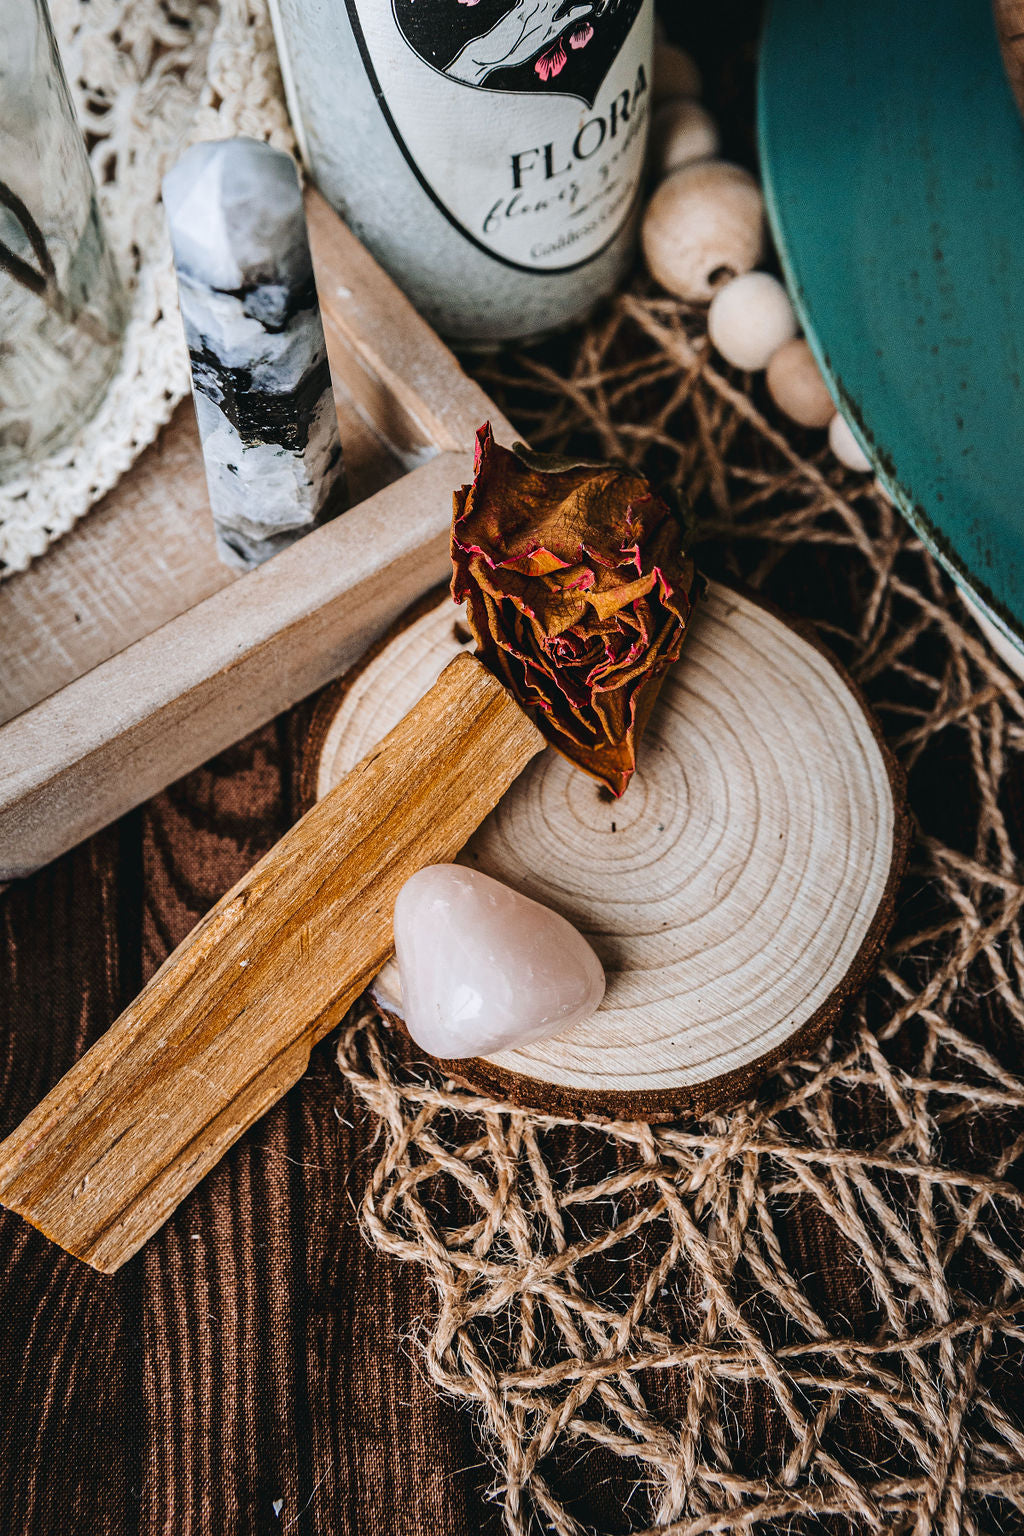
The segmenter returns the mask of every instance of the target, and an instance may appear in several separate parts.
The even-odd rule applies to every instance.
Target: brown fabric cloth
[[[98,1276],[5,1212],[0,1219],[0,1536],[232,1536],[289,1531],[298,1536],[464,1536],[501,1529],[472,1415],[436,1394],[410,1340],[434,1305],[424,1269],[370,1248],[358,1231],[355,1210],[380,1155],[379,1123],[339,1075],[328,1040],[299,1086],[240,1142],[136,1259],[114,1277]],[[0,895],[0,1132],[6,1134],[122,1009],[204,911],[271,845],[298,812],[297,777],[309,704],[243,742],[35,877]],[[869,1337],[876,1322],[860,1262],[810,1200],[793,1199],[778,1219],[787,1259],[828,1327]],[[732,2],[678,18],[708,78],[708,101],[724,123],[726,154],[750,161],[754,7]],[[738,554],[736,564],[791,610],[824,623],[830,636],[857,628],[836,550],[783,550],[770,543]],[[911,800],[927,832],[969,852],[976,813],[969,740],[953,727],[935,738],[911,775]],[[612,1449],[564,1466],[561,1492],[579,1521],[603,1532],[636,1530],[642,1521]],[[753,1468],[779,1466],[786,1432],[751,1387],[728,1401]],[[991,987],[958,996],[958,1027],[1012,1059],[1013,1017]],[[1020,1344],[1009,1329],[987,1364],[983,1391],[1000,1412],[1021,1414]],[[988,1129],[978,1118],[949,1127],[961,1165],[984,1168],[1012,1135],[1005,1106]],[[835,1429],[849,1456],[907,1473],[871,1414],[852,1411]],[[549,1157],[596,1179],[613,1171],[582,1132],[548,1132]],[[1024,848],[1024,774],[1017,756],[1003,778],[1002,808],[1015,850]],[[682,1413],[686,1378],[663,1369],[644,1385],[669,1422]],[[595,1294],[628,1300],[634,1271],[599,1259],[589,1277]],[[966,1519],[965,1530],[1016,1530],[1011,1505],[995,1505],[1000,1525]],[[503,401],[515,419],[532,432],[524,386]],[[991,1281],[965,1266],[954,1283],[972,1296]],[[907,924],[927,913],[927,882],[919,882]],[[559,367],[573,341],[537,355]],[[1001,1230],[1000,1240],[1020,1257],[1020,1237]],[[849,1529],[841,1518],[798,1528]],[[679,1297],[680,1318],[691,1328],[688,1297]],[[1004,1461],[1008,1484],[1024,1470]],[[955,1510],[942,1529],[961,1529]],[[581,434],[580,450],[601,448]]]

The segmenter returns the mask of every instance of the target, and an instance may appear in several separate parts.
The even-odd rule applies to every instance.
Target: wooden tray
[[[231,572],[216,556],[193,409],[184,401],[158,440],[100,505],[36,564],[0,587],[0,880],[25,875],[348,668],[408,605],[447,574],[452,490],[471,476],[473,434],[488,417],[505,442],[513,435],[508,423],[318,194],[307,196],[311,240],[354,507],[251,574]]]
[[[605,963],[609,990],[595,1018],[552,1039],[485,1059],[440,1063],[452,1075],[500,1098],[538,1109],[583,1116],[662,1120],[727,1104],[748,1094],[771,1065],[817,1043],[871,971],[890,926],[909,841],[902,777],[856,687],[810,631],[796,626],[761,601],[713,583],[644,735],[638,773],[620,802],[549,749],[531,762],[459,857],[566,915],[587,935]],[[354,672],[323,696],[313,723],[302,785],[309,802],[326,793],[428,689],[452,656],[472,642],[455,606],[425,598]],[[400,982],[391,961],[373,987],[374,1000],[388,1017],[401,1018]]]

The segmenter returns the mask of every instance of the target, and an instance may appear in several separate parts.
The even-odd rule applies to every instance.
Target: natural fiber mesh
[[[817,434],[790,427],[754,381],[724,371],[705,343],[704,312],[644,292],[623,296],[585,335],[478,369],[485,384],[535,446],[620,456],[692,489],[702,521],[702,563],[711,573],[741,575],[816,623],[867,691],[906,770],[919,830],[897,924],[880,973],[819,1052],[792,1061],[739,1109],[671,1127],[581,1125],[504,1108],[436,1077],[365,1012],[350,1021],[337,1057],[348,1082],[382,1125],[360,1213],[377,1248],[427,1270],[437,1299],[420,1338],[429,1378],[474,1411],[508,1531],[701,1532],[742,1530],[971,1532],[1024,1530],[1024,1435],[1020,1413],[1024,1296],[1020,1175],[1024,1117],[1020,843],[1024,706],[1018,684],[989,651],[946,580],[871,479],[842,472]]]

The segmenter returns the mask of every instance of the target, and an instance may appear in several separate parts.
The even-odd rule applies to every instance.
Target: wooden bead
[[[768,273],[751,271],[734,279],[715,293],[708,314],[708,330],[711,341],[725,360],[733,366],[745,370],[758,370],[766,367],[775,353],[796,334],[797,326],[795,313],[784,286]]]
[[[718,129],[710,114],[696,101],[691,98],[681,97],[661,104],[655,112],[652,125],[652,168],[659,177],[664,177],[684,165],[714,156],[718,151],[720,144]]]
[[[858,472],[869,472],[872,467],[870,460],[864,452],[845,419],[841,414],[837,413],[832,417],[829,427],[829,445],[833,453],[842,465],[851,470]]]
[[[834,403],[807,342],[803,338],[797,337],[790,340],[777,350],[769,361],[766,378],[768,389],[777,407],[799,425],[810,428],[822,428],[828,426],[835,411]]]
[[[711,160],[687,165],[671,173],[656,190],[645,214],[642,230],[642,243],[647,264],[654,279],[675,296],[692,301],[709,301],[718,287],[755,266],[762,254],[764,237],[764,212],[762,195],[754,178],[746,170],[726,162]]]
[[[702,83],[700,72],[692,57],[686,51],[667,41],[659,41],[655,44],[652,98],[654,106],[676,97],[694,97],[701,95]]]

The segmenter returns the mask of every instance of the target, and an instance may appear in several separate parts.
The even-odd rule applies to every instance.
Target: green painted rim
[[[1024,354],[1024,133],[1005,77],[990,9],[984,0],[857,0],[772,0],[761,49],[758,118],[762,172],[768,215],[792,298],[828,386],[894,502],[945,568],[1010,640],[1024,648]]]

